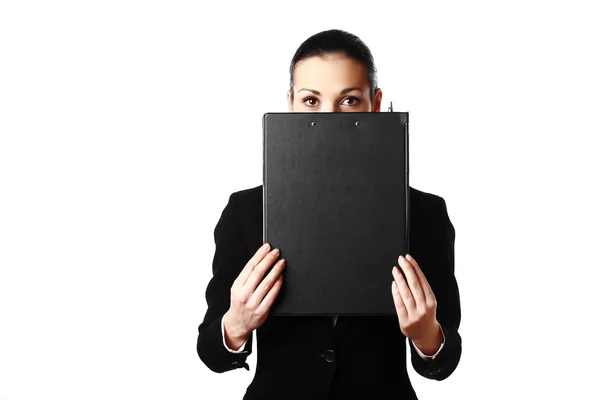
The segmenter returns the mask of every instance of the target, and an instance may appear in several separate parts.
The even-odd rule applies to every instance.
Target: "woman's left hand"
[[[392,272],[394,279],[392,286],[392,293],[402,333],[412,341],[424,354],[429,355],[435,354],[441,345],[443,340],[441,328],[436,318],[437,303],[433,292],[428,282],[416,261],[413,257],[407,254],[406,258],[401,255],[398,260],[406,279],[402,275],[395,265]]]

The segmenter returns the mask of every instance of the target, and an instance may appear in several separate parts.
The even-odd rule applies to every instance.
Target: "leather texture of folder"
[[[270,312],[274,315],[390,315],[396,313],[391,292],[392,270],[399,256],[408,253],[409,212],[408,151],[408,112],[372,113],[266,113],[263,118],[263,239],[282,252],[280,257],[286,259],[282,288]]]

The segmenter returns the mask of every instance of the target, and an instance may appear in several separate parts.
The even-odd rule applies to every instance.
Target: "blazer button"
[[[323,356],[328,363],[334,362],[335,360],[335,354],[333,350],[327,350],[323,355]]]
[[[432,377],[436,377],[441,373],[441,369],[437,368],[439,369],[436,369],[430,372],[429,376]]]

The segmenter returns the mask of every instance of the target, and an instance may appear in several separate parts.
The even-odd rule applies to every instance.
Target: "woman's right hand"
[[[252,332],[264,323],[282,285],[283,279],[282,272],[285,265],[285,259],[279,260],[267,276],[263,279],[265,273],[277,259],[279,255],[279,249],[270,251],[271,246],[267,243],[262,246],[248,262],[234,282],[231,288],[230,301],[230,307],[223,318],[225,340],[228,347],[234,349],[240,348]]]

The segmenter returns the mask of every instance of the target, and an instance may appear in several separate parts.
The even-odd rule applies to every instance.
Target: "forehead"
[[[328,92],[338,93],[345,88],[356,87],[367,89],[369,85],[367,69],[361,63],[343,54],[331,54],[323,56],[315,56],[304,59],[297,63],[294,73],[294,79],[293,83],[295,91],[305,88],[316,90],[324,94]]]

